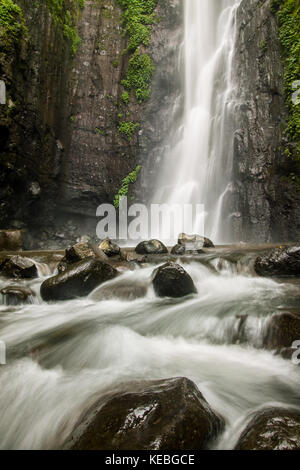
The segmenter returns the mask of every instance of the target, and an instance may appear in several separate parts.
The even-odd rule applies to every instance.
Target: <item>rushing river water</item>
[[[270,403],[300,407],[299,385],[300,371],[292,363],[260,348],[266,319],[276,312],[300,308],[300,283],[295,281],[263,279],[255,276],[251,267],[255,251],[226,248],[194,258],[180,259],[181,263],[194,279],[199,294],[180,300],[158,299],[151,288],[151,275],[155,266],[147,266],[131,271],[125,271],[117,278],[96,289],[88,298],[66,302],[47,304],[40,299],[39,287],[43,279],[51,274],[48,266],[40,265],[40,279],[24,283],[36,293],[32,304],[17,306],[1,305],[0,310],[0,339],[7,344],[7,365],[0,366],[0,444],[2,449],[48,449],[61,447],[69,435],[81,414],[102,394],[114,390],[122,383],[137,379],[154,379],[184,376],[193,380],[212,407],[226,418],[226,429],[218,442],[213,443],[213,448],[232,449],[251,411]],[[242,315],[249,315],[244,323],[243,337],[240,343],[237,335]],[[12,282],[1,279],[2,286]]]

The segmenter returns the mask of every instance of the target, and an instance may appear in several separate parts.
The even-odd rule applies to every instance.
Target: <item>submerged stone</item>
[[[186,378],[174,378],[170,379],[140,382],[128,384],[125,390],[116,393],[111,397],[101,400],[92,407],[74,431],[69,447],[76,450],[172,450],[176,451],[185,450],[199,450],[207,448],[207,444],[213,439],[217,437],[224,427],[224,419],[213,411],[195,384]]]
[[[167,248],[161,241],[157,240],[153,239],[155,240],[146,241],[142,242],[137,246],[135,250],[137,254],[143,255],[147,254],[151,255],[160,254],[165,254],[169,253]]]
[[[257,412],[246,428],[243,432],[234,450],[300,450],[300,414],[299,410],[271,407],[258,412]]]
[[[263,341],[264,346],[268,349],[275,350],[279,350],[283,348],[291,348],[294,342],[300,339],[300,315],[288,312],[287,312],[274,315],[268,320],[265,326],[265,333]]]
[[[10,278],[14,278],[31,279],[38,277],[38,271],[35,263],[28,258],[19,256],[20,255],[14,255],[3,260],[0,264],[0,273],[6,277]]]
[[[197,293],[197,290],[191,277],[184,269],[184,268],[177,264],[176,263],[168,262],[155,270],[153,274],[153,285],[155,293],[160,297],[167,297],[178,298]]]
[[[114,267],[95,258],[87,258],[87,259],[71,265],[66,271],[48,279],[41,284],[41,295],[44,301],[55,301],[70,300],[79,297],[84,297],[91,293],[96,287],[105,282],[114,278],[118,275],[118,271]]]

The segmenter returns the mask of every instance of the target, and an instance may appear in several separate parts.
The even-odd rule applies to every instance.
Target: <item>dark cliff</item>
[[[297,241],[300,225],[299,161],[295,152],[291,155],[289,149],[296,144],[289,139],[286,131],[289,115],[285,89],[285,74],[282,45],[280,42],[279,25],[273,1],[243,0],[237,12],[237,44],[234,65],[238,106],[236,114],[238,129],[235,134],[234,147],[234,199],[235,203],[234,234],[236,240],[259,242],[278,241]]]

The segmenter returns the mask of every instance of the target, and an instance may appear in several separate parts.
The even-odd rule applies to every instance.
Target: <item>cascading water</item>
[[[232,157],[233,153],[233,123],[234,89],[231,81],[232,63],[235,41],[235,12],[241,0],[188,0],[184,2],[185,14],[184,65],[185,86],[184,91],[184,112],[179,126],[175,129],[168,146],[169,149],[164,157],[152,202],[171,205],[204,204],[204,211],[193,223],[193,232],[202,234],[203,225],[206,235],[218,243],[230,241],[230,220],[225,198],[231,190]],[[169,233],[163,230],[160,238],[169,239]]]

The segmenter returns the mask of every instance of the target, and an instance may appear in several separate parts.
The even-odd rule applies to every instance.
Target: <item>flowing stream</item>
[[[0,305],[0,339],[7,344],[7,365],[0,366],[0,447],[6,449],[48,449],[61,447],[68,437],[81,414],[104,393],[117,389],[120,384],[136,379],[154,379],[184,376],[193,380],[213,408],[221,413],[226,420],[226,429],[220,440],[211,446],[224,449],[234,447],[240,431],[252,411],[264,405],[274,403],[279,405],[300,407],[299,386],[299,367],[261,348],[265,325],[268,318],[276,312],[299,308],[300,282],[263,279],[254,276],[251,266],[257,253],[253,250],[224,248],[210,254],[179,260],[196,282],[198,294],[181,300],[160,299],[155,297],[151,284],[151,275],[155,266],[150,265],[131,271],[125,271],[117,278],[99,287],[87,298],[66,302],[47,304],[40,299],[39,286],[43,279],[50,275],[49,268],[40,264],[40,279],[33,281],[22,281],[36,293],[31,304],[20,306]],[[239,334],[243,315],[243,334]],[[12,282],[1,279],[2,286]]]
[[[234,121],[233,117],[234,103],[234,86],[232,82],[232,60],[235,43],[235,16],[240,0],[189,0],[184,2],[185,20],[185,34],[183,48],[184,66],[182,72],[184,76],[184,110],[182,118],[173,131],[172,138],[168,137],[168,150],[164,156],[157,180],[156,187],[152,202],[171,205],[200,204],[204,205],[203,210],[194,219],[190,232],[204,234],[218,243],[231,242],[229,207],[227,203],[232,187],[231,182],[232,170]],[[161,239],[170,239],[168,227],[162,229]]]

